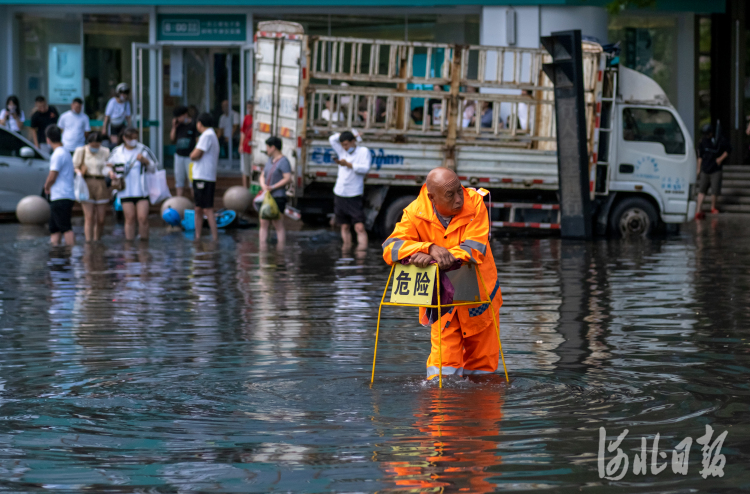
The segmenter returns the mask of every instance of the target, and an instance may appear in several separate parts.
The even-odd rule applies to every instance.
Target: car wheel
[[[658,222],[658,215],[656,210],[652,204],[644,198],[638,197],[628,197],[618,203],[612,213],[610,221],[610,232],[613,236],[621,238],[630,238],[647,237],[651,235],[655,229]]]

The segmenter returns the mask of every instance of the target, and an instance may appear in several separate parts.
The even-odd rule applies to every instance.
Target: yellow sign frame
[[[475,306],[485,304],[489,304],[494,326],[496,330],[501,358],[506,379],[506,382],[509,382],[508,374],[501,342],[498,319],[496,318],[490,294],[484,282],[480,269],[475,265],[475,271],[483,289],[487,300],[464,302],[458,302],[450,304],[441,304],[440,291],[440,273],[439,266],[434,265],[434,273],[433,281],[437,287],[437,305],[431,304],[420,304],[393,302],[386,302],[385,299],[390,284],[397,266],[404,268],[408,267],[395,262],[392,267],[379,305],[374,353],[371,380],[371,386],[374,382],[375,367],[377,355],[377,350],[382,309],[384,305],[391,306],[400,306],[424,308],[437,308],[440,316],[439,322],[442,322],[442,307]],[[439,331],[439,387],[442,388],[442,331]],[[426,268],[418,268],[414,266],[409,271],[426,273],[433,270],[433,265]],[[400,271],[405,272],[402,268]]]

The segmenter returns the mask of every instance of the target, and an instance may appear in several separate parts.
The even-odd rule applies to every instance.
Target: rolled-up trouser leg
[[[496,372],[498,368],[500,355],[497,331],[491,322],[488,327],[482,331],[472,336],[463,338],[464,356],[463,361],[464,375],[470,375],[487,374]],[[497,312],[496,317],[500,318]]]
[[[450,375],[463,375],[463,367],[462,367],[464,348],[464,342],[458,317],[455,315],[448,326],[443,329],[442,342],[443,376]],[[439,331],[438,321],[431,326],[431,352],[427,362],[427,379],[432,379],[438,377],[439,373],[440,351],[439,347],[440,341],[438,331]]]

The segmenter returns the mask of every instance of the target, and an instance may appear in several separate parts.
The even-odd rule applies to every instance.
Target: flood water
[[[502,338],[511,384],[499,375],[474,382],[447,380],[443,389],[423,381],[430,336],[418,323],[415,309],[385,307],[374,387],[369,386],[378,303],[388,274],[376,240],[362,259],[341,254],[337,238],[329,231],[292,232],[286,253],[259,252],[255,229],[224,234],[218,244],[195,245],[187,236],[156,228],[148,244],[125,245],[120,227],[100,245],[51,250],[43,229],[0,224],[0,491],[189,492],[482,492],[545,489],[554,492],[729,492],[750,488],[750,355],[749,310],[750,218],[739,217],[686,226],[679,235],[648,241],[563,241],[558,238],[494,238],[492,243],[505,302],[501,312]],[[602,479],[599,472],[600,427],[605,427],[607,448],[627,429],[620,445],[604,451],[603,475],[617,478],[625,461],[613,463],[618,447],[628,459],[628,471],[621,480]],[[706,451],[725,430],[725,441],[710,452],[724,476],[701,476],[706,425],[714,429]],[[684,438],[691,437],[686,475],[672,471],[673,450]],[[641,438],[646,438],[645,472],[640,471]],[[651,454],[658,433],[657,454]]]

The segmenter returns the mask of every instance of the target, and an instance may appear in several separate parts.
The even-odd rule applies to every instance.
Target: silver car
[[[49,169],[48,155],[37,148],[25,137],[0,127],[0,213],[14,212],[19,201],[24,197],[30,195],[39,195],[42,191]]]

